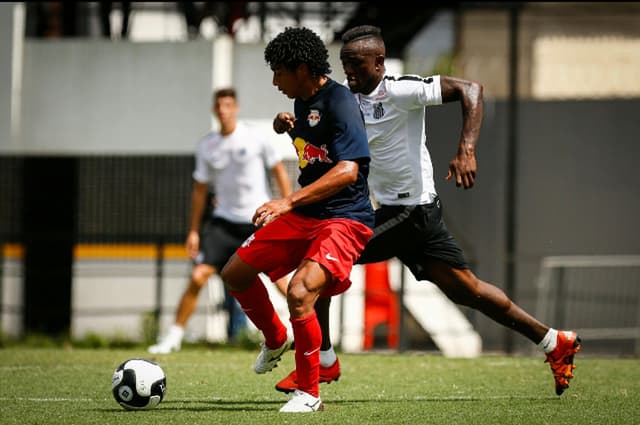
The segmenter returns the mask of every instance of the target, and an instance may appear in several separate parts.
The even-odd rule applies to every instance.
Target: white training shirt
[[[216,203],[213,214],[235,223],[250,223],[257,207],[271,199],[271,193],[269,183],[269,174],[271,170],[281,159],[279,154],[268,139],[240,121],[232,134],[224,136],[217,132],[211,132],[201,139],[198,143],[195,157],[196,161],[193,177],[197,182],[209,184],[216,197]]]
[[[386,75],[379,84],[369,95],[355,94],[364,117],[371,156],[370,171],[368,181],[375,200],[382,205],[415,205],[433,202],[436,196],[431,158],[426,146],[425,123],[425,106],[442,104],[440,76],[423,77],[415,75]]]

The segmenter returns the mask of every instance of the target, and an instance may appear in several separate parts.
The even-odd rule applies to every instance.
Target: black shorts
[[[231,222],[219,217],[206,218],[202,225],[200,232],[200,251],[195,261],[196,264],[207,264],[213,266],[219,272],[236,250],[250,235],[254,233],[257,229],[253,224],[247,223],[237,223]]]
[[[428,262],[434,259],[444,262],[457,269],[468,269],[469,267],[459,246],[448,230],[442,218],[442,211],[440,199],[436,198],[433,203],[413,206],[381,206],[376,212],[374,233],[356,264],[363,264],[383,261],[397,256],[411,271],[417,280],[429,280],[428,272]]]

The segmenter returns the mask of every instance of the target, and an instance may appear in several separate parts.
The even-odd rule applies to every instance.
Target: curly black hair
[[[328,50],[318,35],[308,28],[300,28],[286,27],[284,31],[279,34],[269,42],[265,49],[264,56],[266,62],[272,69],[281,65],[287,69],[293,71],[301,64],[307,64],[312,75],[315,76],[323,76],[332,72],[328,60]]]

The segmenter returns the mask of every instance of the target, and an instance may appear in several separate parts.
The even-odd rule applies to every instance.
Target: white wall
[[[233,44],[228,48],[215,48],[225,43],[219,38],[213,41],[199,40],[184,42],[133,43],[98,40],[27,40],[24,45],[23,89],[20,95],[22,124],[19,138],[0,144],[0,153],[57,154],[192,154],[197,140],[215,124],[210,109],[212,89],[231,83],[237,88],[241,107],[240,118],[260,127],[270,136],[285,158],[295,156],[288,137],[273,133],[270,122],[278,111],[292,110],[292,101],[280,93],[272,84],[272,74],[264,60],[264,44]],[[330,46],[331,77],[342,83],[344,77],[339,60],[339,46]],[[8,108],[11,86],[10,78],[4,70],[0,77],[1,108]],[[10,114],[4,111],[0,114],[3,132],[11,126],[5,124]]]
[[[128,153],[170,153],[191,152],[198,137],[209,128],[208,112],[210,103],[211,79],[211,44],[206,42],[180,43],[119,43],[81,40],[45,41],[28,40],[25,44],[25,52],[22,100],[22,138],[13,150],[30,154],[46,153],[65,154]]]

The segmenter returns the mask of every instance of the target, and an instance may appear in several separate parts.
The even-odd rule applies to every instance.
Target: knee
[[[468,275],[458,279],[457,285],[438,285],[443,292],[454,302],[461,305],[473,307],[479,304],[482,300],[484,296],[482,287],[482,283],[478,278],[473,275]]]
[[[302,280],[292,280],[289,285],[287,293],[287,301],[290,313],[292,317],[303,317],[311,313],[314,309],[313,300],[313,295],[308,291],[306,286]]]
[[[189,283],[188,288],[187,286],[186,292],[192,295],[197,297],[203,286],[204,285],[200,284],[192,279]]]
[[[472,275],[472,279],[465,283],[464,288],[466,289],[460,303],[467,306],[478,309],[482,309],[490,305],[493,308],[508,309],[510,305],[510,301],[501,289],[489,283],[483,281]]]
[[[194,288],[196,287],[199,289],[203,287],[214,272],[214,270],[211,270],[200,267],[195,267],[191,274],[191,282],[190,286]]]

